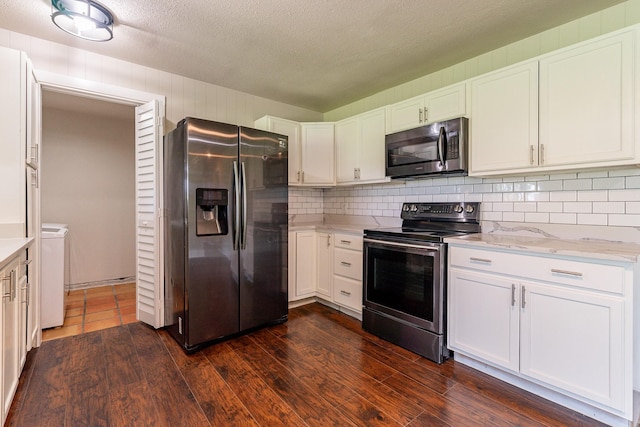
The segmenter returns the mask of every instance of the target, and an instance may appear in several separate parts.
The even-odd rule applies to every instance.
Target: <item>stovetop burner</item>
[[[388,237],[411,239],[435,242],[441,242],[446,237],[480,232],[480,202],[462,202],[460,203],[404,203],[401,211],[402,227],[364,230],[365,237],[382,238]]]

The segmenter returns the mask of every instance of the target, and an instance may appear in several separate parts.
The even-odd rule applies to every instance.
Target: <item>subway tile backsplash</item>
[[[406,201],[430,202],[478,201],[483,203],[482,221],[506,222],[640,227],[640,169],[630,168],[616,170],[498,178],[454,177],[439,177],[408,181],[395,181],[391,183],[326,189],[304,189],[291,187],[289,194],[289,213],[294,215],[307,214],[330,214],[387,217],[398,218],[402,203]]]

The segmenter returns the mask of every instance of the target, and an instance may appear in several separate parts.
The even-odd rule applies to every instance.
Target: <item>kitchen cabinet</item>
[[[385,176],[385,108],[379,108],[335,123],[336,167],[336,184],[351,184],[381,182],[389,181]]]
[[[12,402],[13,397],[17,388],[21,368],[20,363],[20,302],[18,294],[18,287],[21,280],[20,269],[20,256],[15,256],[6,263],[0,270],[0,279],[2,283],[2,371],[2,418],[4,423]]]
[[[265,130],[279,134],[288,136],[288,183],[291,185],[296,185],[301,183],[302,170],[301,161],[301,143],[300,138],[301,126],[299,122],[289,120],[270,116],[265,116],[255,121],[254,126],[259,129]]]
[[[333,277],[333,299],[336,304],[343,306],[361,315],[362,311],[362,292],[363,284],[362,280],[363,260],[363,237],[349,234],[335,233],[334,238]]]
[[[634,135],[634,124],[640,116],[636,103],[639,98],[635,80],[637,74],[634,47],[638,37],[636,29],[621,31],[577,44],[523,63],[492,72],[470,80],[471,127],[470,138],[470,175],[493,175],[511,173],[536,172],[630,165],[640,162],[640,139]]]
[[[300,231],[290,233],[289,242],[296,242],[289,250],[294,252],[293,263],[290,262],[289,271],[292,276],[289,281],[290,285],[289,296],[289,301],[294,301],[314,296],[316,291],[316,271],[317,266],[316,255],[316,234],[314,230]]]
[[[324,232],[316,232],[317,267],[316,290],[318,295],[323,298],[331,300],[332,296],[333,273],[332,262],[333,256],[332,233]]]
[[[440,89],[403,101],[387,106],[386,134],[389,134],[408,129],[443,120],[462,116],[466,115],[466,83],[460,83]]]
[[[0,200],[2,200],[2,209],[0,209],[0,222],[4,235],[0,237],[25,237],[25,221],[26,215],[25,184],[26,122],[27,103],[26,76],[27,59],[25,54],[16,50],[0,47],[0,67],[2,71],[2,78],[0,82],[0,135],[0,186]]]
[[[333,186],[335,183],[335,175],[334,158],[335,154],[334,135],[334,123],[320,123],[301,123],[301,164],[300,185],[313,186]]]
[[[634,32],[628,31],[621,34],[583,43],[542,58],[540,64],[539,166],[588,165],[606,165],[610,162],[629,160],[638,155],[634,149]]]
[[[492,72],[470,81],[470,170],[470,174],[532,168],[537,165],[538,128],[538,61],[530,61],[523,64]]]
[[[550,389],[614,414],[631,419],[633,390],[632,381],[632,294],[634,265],[630,264],[570,257],[536,255],[527,253],[473,248],[449,243],[448,324],[448,344],[455,352],[509,372],[515,376]]]

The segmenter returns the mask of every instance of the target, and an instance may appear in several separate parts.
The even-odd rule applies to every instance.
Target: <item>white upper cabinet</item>
[[[474,174],[482,172],[529,168],[537,165],[538,135],[538,64],[536,60],[527,63],[493,72],[470,81],[471,98],[470,139],[470,173]]]
[[[636,79],[639,68],[633,64],[639,60],[633,49],[637,40],[636,29],[626,30],[600,37],[545,55],[533,60],[483,75],[470,81],[471,126],[470,139],[470,175],[487,175],[549,171],[630,165],[640,163],[639,139],[634,133],[634,124],[640,117],[640,108],[636,105],[640,100]]]
[[[293,185],[300,184],[302,171],[301,166],[301,160],[300,137],[301,127],[300,123],[293,121],[270,116],[265,116],[255,121],[254,126],[257,128],[288,136],[288,184]]]
[[[335,123],[336,165],[336,180],[338,184],[354,184],[368,182],[377,182],[386,181],[385,174],[385,108],[379,108]]]
[[[334,156],[335,151],[334,142],[334,123],[302,123],[301,126],[301,185],[314,186],[318,185],[323,186],[331,186],[335,184]]]
[[[466,84],[462,83],[443,88],[429,93],[387,106],[386,134],[388,134],[421,126],[430,123],[466,115]]]
[[[634,158],[634,125],[633,32],[629,32],[592,42],[588,42],[540,60],[540,147],[539,160],[540,166],[546,166],[614,162]]]

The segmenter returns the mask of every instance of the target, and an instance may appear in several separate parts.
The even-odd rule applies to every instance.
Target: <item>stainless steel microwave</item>
[[[466,174],[468,170],[468,118],[461,117],[455,119],[434,123],[420,127],[386,135],[385,139],[386,161],[386,176],[393,178],[406,178],[442,174]]]

